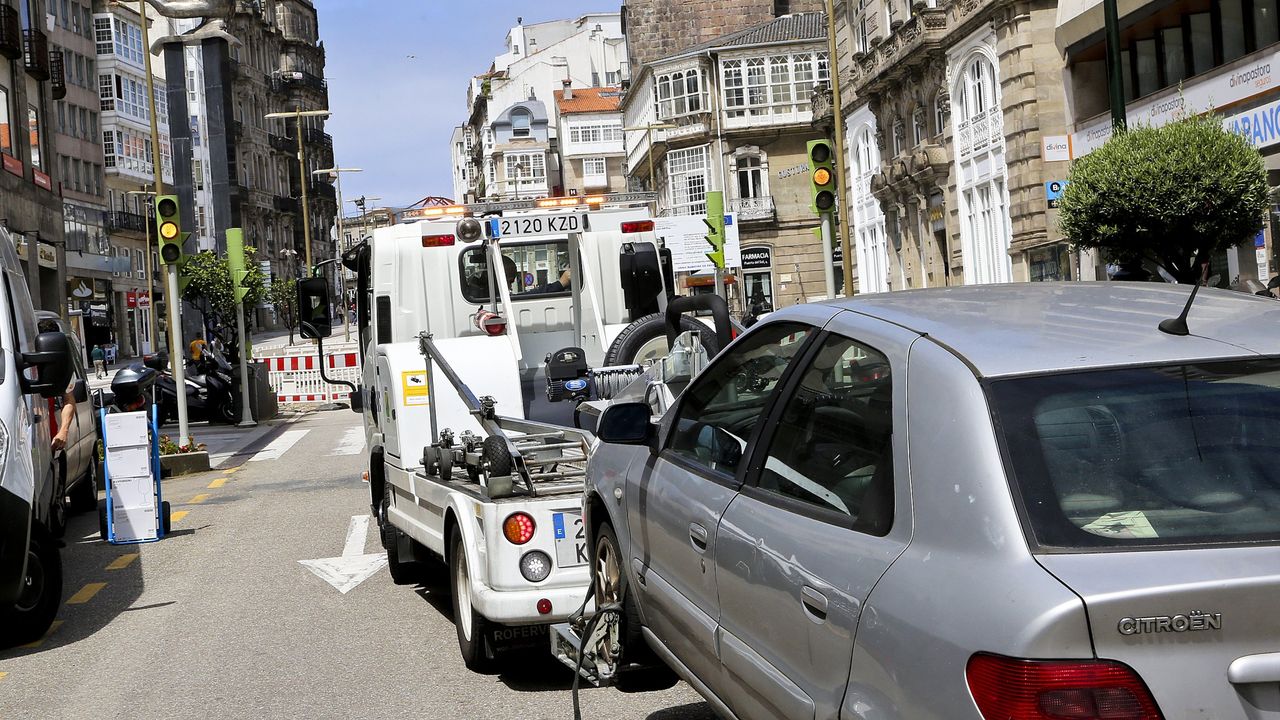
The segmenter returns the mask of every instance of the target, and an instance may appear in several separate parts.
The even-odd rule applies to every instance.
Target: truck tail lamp
[[[967,684],[983,718],[989,720],[1162,720],[1162,716],[1149,690],[1133,669],[1119,662],[1103,660],[1063,661],[1042,661],[1011,658],[992,654],[980,653],[970,658],[966,670]]]
[[[517,512],[508,516],[503,524],[503,532],[506,539],[514,545],[523,545],[529,542],[533,537],[536,527],[534,520],[529,514],[522,512]]]
[[[473,322],[476,328],[483,331],[488,335],[492,337],[496,337],[505,334],[507,323],[506,319],[499,314],[495,312],[487,310],[480,310],[473,317]]]
[[[421,237],[422,248],[444,247],[453,246],[455,243],[455,236],[452,234],[445,234],[441,235],[425,235]]]
[[[621,223],[621,232],[624,234],[629,234],[645,232],[652,232],[655,226],[653,220],[645,220],[641,221],[629,221]]]

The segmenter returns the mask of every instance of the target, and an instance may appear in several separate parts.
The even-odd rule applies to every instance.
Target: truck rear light
[[[621,223],[621,232],[626,234],[645,232],[650,232],[654,230],[654,222],[651,220],[643,221],[630,221]]]
[[[550,558],[545,552],[534,550],[527,553],[521,558],[519,566],[522,576],[530,582],[536,583],[544,581],[551,574],[552,566]]]
[[[533,537],[536,527],[534,520],[529,514],[522,512],[516,512],[507,517],[503,524],[504,537],[513,544],[520,545],[528,543]]]
[[[538,612],[543,615],[549,614],[552,610],[552,604],[549,599],[543,598],[544,599],[539,599],[536,605]]]
[[[421,240],[423,248],[440,247],[445,247],[455,245],[455,236],[451,234],[444,235],[426,235],[422,236]]]
[[[473,317],[473,323],[477,329],[484,331],[488,336],[495,337],[500,336],[504,334],[506,329],[506,320],[500,315],[492,311],[480,309]]]
[[[1025,660],[983,653],[971,657],[965,670],[970,691],[983,717],[988,720],[1162,720],[1162,716],[1150,692],[1135,671],[1121,663],[1107,660],[1053,661]]]

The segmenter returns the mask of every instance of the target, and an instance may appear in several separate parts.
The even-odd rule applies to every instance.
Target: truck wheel
[[[627,578],[616,534],[608,522],[600,526],[596,537],[594,560],[594,586],[597,607],[615,603],[622,604],[621,634],[622,646],[616,688],[623,692],[643,692],[667,689],[675,685],[679,678],[649,648],[641,630],[642,624],[634,599],[630,596]],[[627,667],[633,664],[640,667]]]
[[[98,502],[98,514],[100,537],[103,541],[107,541],[109,536],[108,527],[107,500],[103,499]]]
[[[655,313],[641,318],[628,325],[616,338],[605,355],[604,362],[605,366],[639,364],[660,359],[670,351],[666,336],[666,323],[664,314]],[[709,356],[713,357],[721,350],[714,330],[702,323],[690,317],[682,316],[680,322],[681,331],[697,331]]]
[[[470,576],[461,531],[455,526],[451,539],[452,552],[450,556],[452,565],[454,618],[460,651],[465,665],[469,670],[479,673],[490,673],[494,671],[496,664],[492,651],[485,639],[489,629],[490,622],[474,609],[471,603]]]
[[[54,543],[37,530],[33,529],[27,555],[27,570],[22,591],[14,605],[0,609],[0,649],[33,642],[41,638],[52,624],[61,601],[62,587],[62,567],[60,553]]]
[[[496,436],[485,437],[482,450],[482,461],[487,470],[487,476],[492,477],[510,476],[512,469],[512,458],[503,439]]]
[[[390,522],[388,513],[391,499],[391,485],[384,482],[383,497],[378,514],[380,541],[387,553],[388,561],[388,570],[395,585],[417,585],[423,580],[424,570],[420,563],[401,559],[399,551],[401,532]]]
[[[71,509],[80,512],[88,512],[96,508],[98,504],[98,472],[97,447],[95,443],[91,461],[84,475],[77,485],[73,487],[70,495],[71,501]]]

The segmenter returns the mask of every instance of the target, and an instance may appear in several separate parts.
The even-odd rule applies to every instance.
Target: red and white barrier
[[[346,386],[331,384],[322,380],[320,372],[320,359],[314,354],[303,356],[266,357],[255,360],[265,367],[270,385],[276,391],[278,403],[324,403],[348,399],[351,390]],[[325,371],[329,378],[360,384],[361,374],[357,353],[352,351],[325,354]]]

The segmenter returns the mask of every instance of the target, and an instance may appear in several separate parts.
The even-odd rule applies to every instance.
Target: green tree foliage
[[[1105,145],[1075,162],[1061,199],[1059,221],[1062,232],[1077,247],[1099,249],[1106,261],[1119,264],[1147,261],[1161,266],[1182,284],[1199,280],[1201,263],[1208,262],[1212,254],[1251,240],[1262,228],[1268,201],[1267,177],[1260,154],[1243,137],[1223,129],[1220,117],[1209,115],[1184,119],[1159,127],[1135,127],[1116,133]]]
[[[297,284],[295,279],[289,278],[276,278],[270,285],[267,292],[267,299],[275,308],[279,318],[289,330],[289,344],[292,345],[294,340],[294,330],[298,324],[298,318],[296,310],[297,294]]]
[[[234,337],[235,317],[235,305],[231,273],[226,259],[210,251],[205,251],[188,257],[183,273],[191,278],[182,296],[205,313],[206,324],[217,330],[229,329]],[[249,273],[246,283],[249,291],[245,298],[246,318],[252,317],[251,309],[263,301],[266,290],[266,279],[254,257],[254,249],[245,248],[245,267]]]

